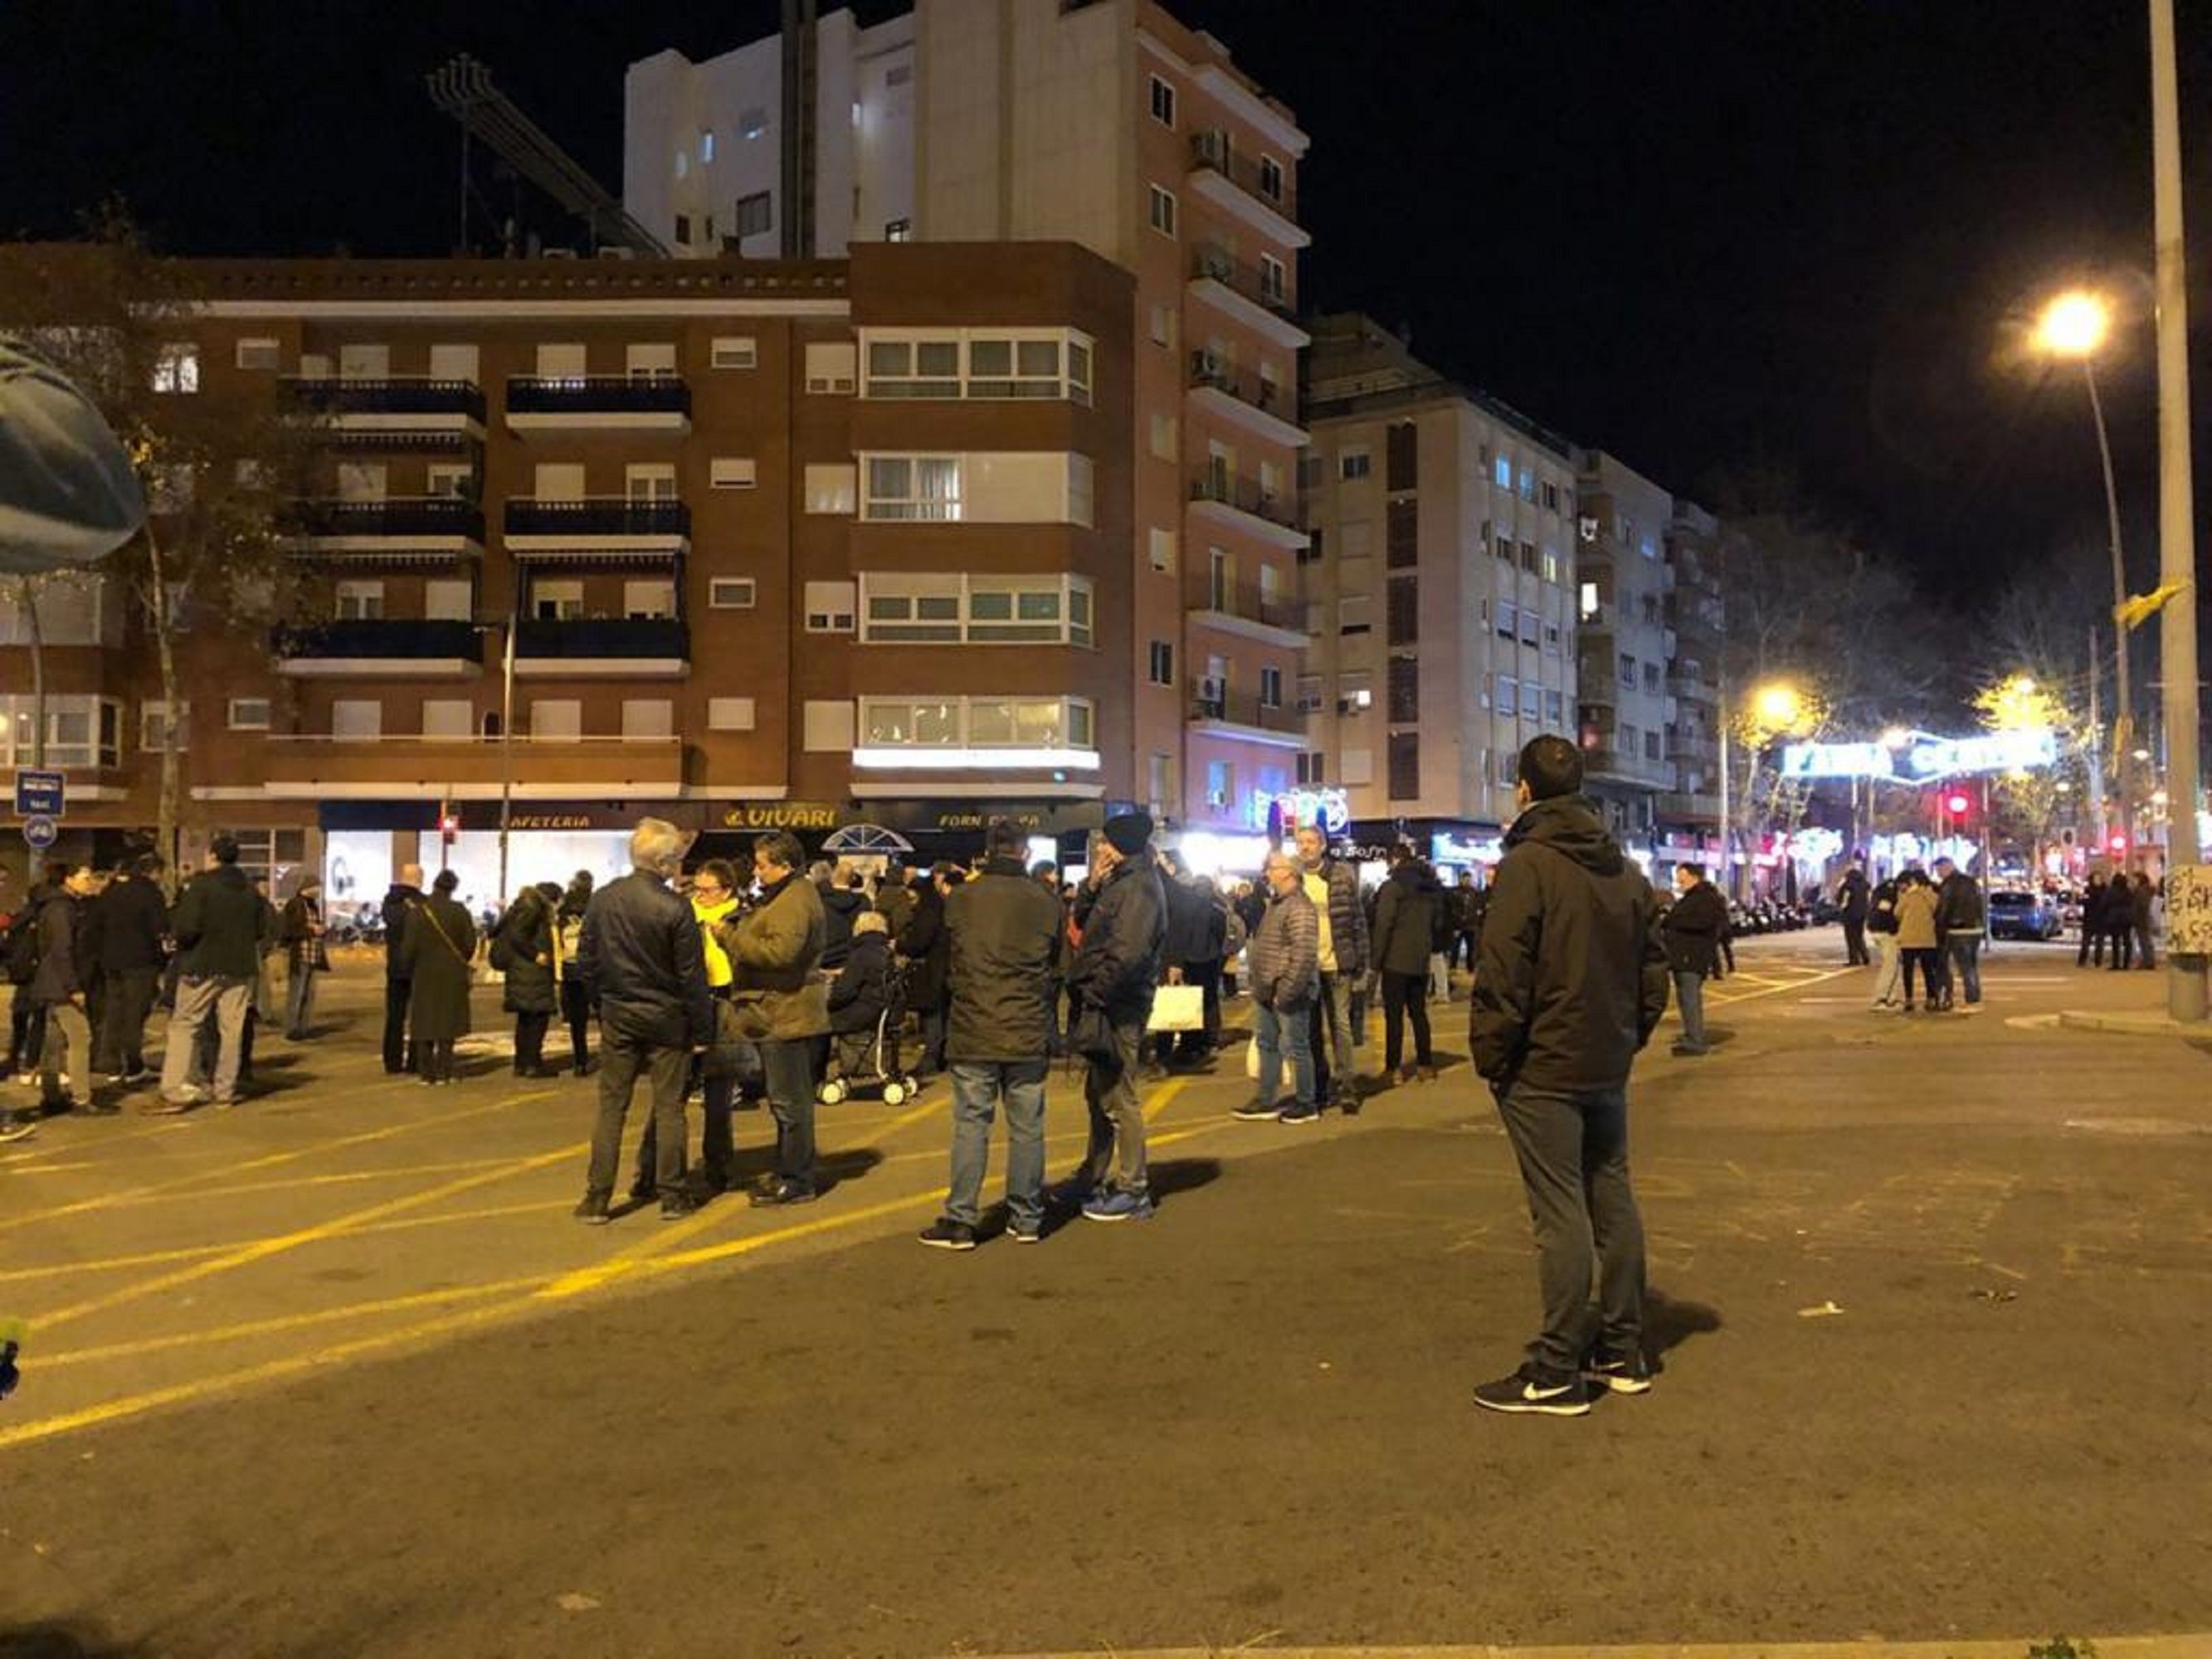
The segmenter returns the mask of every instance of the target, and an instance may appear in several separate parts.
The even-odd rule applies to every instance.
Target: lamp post
[[[2128,597],[2112,459],[2094,368],[2095,357],[2109,338],[2112,321],[2111,307],[2102,297],[2084,289],[2071,289],[2053,298],[2041,313],[2033,335],[2038,347],[2052,358],[2077,360],[2081,367],[2097,439],[2106,501],[2115,614],[2125,605]],[[2117,706],[2114,726],[2114,787],[2118,798],[2117,817],[2121,832],[2132,845],[2134,831],[2129,753],[2133,707],[2128,629],[2115,625]],[[2104,813],[2100,797],[2094,810],[2100,821]]]

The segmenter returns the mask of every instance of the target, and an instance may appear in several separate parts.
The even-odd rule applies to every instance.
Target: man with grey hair
[[[790,832],[775,830],[756,840],[751,853],[761,893],[753,908],[719,926],[716,936],[732,964],[732,1000],[742,1034],[758,1044],[770,1109],[777,1126],[775,1169],[748,1196],[756,1207],[811,1203],[818,1194],[814,1115],[818,1039],[830,1033],[826,986],[815,972],[822,958],[826,927],[820,891],[798,872],[803,850]]]
[[[704,1052],[714,1038],[714,1016],[699,933],[690,906],[669,886],[690,837],[665,820],[641,820],[630,840],[633,872],[596,892],[585,912],[576,966],[601,1018],[602,1039],[599,1116],[592,1141],[586,1192],[574,1214],[589,1225],[605,1224],[620,1161],[622,1134],[635,1082],[641,1073],[650,1079],[657,1156],[654,1175],[664,1219],[678,1219],[698,1207],[682,1184],[688,1133],[683,1103],[690,1055]]]

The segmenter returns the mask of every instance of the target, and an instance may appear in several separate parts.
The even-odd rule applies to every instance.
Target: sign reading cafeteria
[[[1895,745],[1882,742],[1791,744],[1783,750],[1782,775],[1787,778],[1871,778],[1923,781],[1950,776],[2030,770],[2053,765],[2057,759],[2056,735],[2045,727],[1951,738],[1911,732]]]

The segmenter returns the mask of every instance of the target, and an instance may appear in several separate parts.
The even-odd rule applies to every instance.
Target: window
[[[1644,756],[1648,762],[1656,762],[1661,759],[1661,733],[1656,730],[1647,730],[1644,735]]]
[[[1517,750],[1510,748],[1498,750],[1494,776],[1497,783],[1501,787],[1511,788],[1518,782],[1518,755]]]
[[[1263,155],[1259,159],[1258,177],[1261,193],[1272,201],[1282,202],[1285,191],[1285,175],[1280,163],[1273,156]]]
[[[1392,423],[1386,431],[1386,488],[1393,492],[1414,490],[1419,485],[1418,452],[1418,427],[1411,421],[1403,421]]]
[[[576,621],[583,617],[584,590],[581,580],[538,578],[531,584],[528,613],[532,619],[544,622]]]
[[[738,135],[744,140],[756,140],[763,137],[769,130],[769,117],[765,106],[753,106],[744,109],[739,115],[737,125]]]
[[[1391,659],[1388,665],[1386,679],[1389,720],[1395,724],[1417,724],[1419,720],[1419,677],[1418,659],[1400,657]]]
[[[866,368],[865,395],[871,398],[1068,400],[1089,404],[1094,342],[1077,331],[947,330],[923,334],[888,334],[867,329],[860,339]]]
[[[1555,730],[1563,723],[1563,694],[1559,689],[1546,690],[1544,696],[1544,720]]]
[[[884,229],[884,240],[892,243],[905,243],[912,239],[912,220],[908,217],[898,217],[886,222]]]
[[[339,741],[374,741],[381,737],[381,701],[339,699],[332,703],[331,737]]]
[[[151,374],[151,390],[162,393],[196,393],[200,390],[198,348],[191,342],[166,343],[158,349]]]
[[[698,149],[702,164],[710,164],[715,160],[716,138],[713,130],[702,129],[700,135]]]
[[[1636,725],[1622,721],[1619,728],[1620,739],[1620,750],[1625,755],[1632,757],[1639,747],[1640,730]]]
[[[1559,510],[1560,503],[1559,491],[1556,483],[1547,481],[1541,485],[1542,504],[1547,510],[1555,512]]]
[[[1149,77],[1150,109],[1152,118],[1171,130],[1176,126],[1176,90],[1172,84],[1157,75]]]
[[[1538,571],[1540,567],[1539,550],[1534,542],[1523,541],[1520,543],[1520,562],[1522,569],[1533,574]]]
[[[426,468],[427,495],[436,499],[475,500],[478,485],[473,466],[466,463],[432,463]]]
[[[666,380],[677,377],[676,346],[669,343],[642,342],[628,343],[625,353],[625,368],[628,376],[634,380]]]
[[[1150,684],[1161,686],[1171,686],[1175,684],[1174,664],[1174,647],[1172,641],[1155,640],[1149,644],[1148,679]]]
[[[1657,662],[1647,661],[1643,664],[1644,690],[1648,694],[1656,696],[1661,692],[1662,668]]]
[[[1534,476],[1530,469],[1524,467],[1519,470],[1517,481],[1519,495],[1523,501],[1533,504],[1536,499]]]
[[[426,699],[422,708],[421,734],[428,740],[466,740],[473,735],[476,728],[474,705],[467,699]]]
[[[1177,567],[1177,532],[1154,526],[1148,529],[1148,551],[1150,568],[1158,573],[1172,574]]]
[[[732,221],[732,234],[740,239],[769,234],[773,227],[771,192],[759,191],[739,197],[736,199]]]
[[[751,458],[714,458],[710,460],[710,487],[714,489],[750,489],[757,486],[757,461]]]
[[[1517,610],[1511,601],[1500,600],[1497,607],[1496,628],[1499,636],[1510,640],[1516,637]]]
[[[1152,228],[1170,238],[1176,236],[1176,198],[1172,192],[1157,185],[1152,185],[1149,195],[1149,222]]]
[[[1371,471],[1371,454],[1365,447],[1347,449],[1339,453],[1339,465],[1340,477],[1346,481],[1364,478],[1370,476]]]
[[[1388,584],[1387,607],[1387,642],[1393,647],[1417,644],[1419,637],[1419,584],[1417,579],[1409,577],[1393,577]]]
[[[1647,593],[1641,597],[1641,611],[1643,621],[1648,625],[1657,625],[1660,621],[1660,609],[1658,599],[1656,595]]]
[[[805,586],[805,629],[810,633],[849,633],[854,630],[857,600],[857,584],[851,581],[808,581]]]
[[[756,701],[752,697],[714,696],[708,700],[708,728],[713,731],[752,731],[757,727]]]
[[[1561,637],[1559,625],[1547,622],[1543,629],[1545,653],[1556,658],[1561,654],[1560,643]]]
[[[1326,783],[1325,755],[1323,751],[1301,751],[1296,758],[1296,781],[1301,785],[1318,786]]]
[[[1594,581],[1583,581],[1578,585],[1578,617],[1580,620],[1588,621],[1596,617],[1601,608],[1598,584]]]
[[[625,580],[623,586],[623,617],[628,620],[660,620],[672,618],[677,614],[674,581],[662,578]]]
[[[1066,458],[1067,495],[1066,522],[1090,528],[1094,525],[1095,467],[1091,457],[1072,453]]]
[[[961,459],[957,456],[870,456],[866,461],[866,493],[860,516],[871,520],[955,520],[961,518]]]
[[[424,614],[427,620],[469,622],[473,620],[474,593],[472,582],[465,579],[434,579],[426,580]]]
[[[648,503],[675,501],[678,497],[675,468],[673,463],[631,463],[625,466],[625,499],[633,503]]]
[[[809,464],[805,466],[803,481],[804,508],[806,514],[852,516],[857,508],[857,467],[852,464]]]
[[[691,241],[691,228],[690,216],[679,213],[673,216],[673,240],[680,246],[688,246]]]
[[[341,580],[335,586],[335,616],[340,621],[380,621],[384,617],[385,584],[380,580]]]
[[[1411,568],[1419,563],[1418,520],[1418,501],[1413,498],[1390,500],[1386,506],[1386,567],[1392,569]]]
[[[1155,305],[1149,309],[1149,337],[1154,344],[1172,349],[1176,337],[1177,314],[1169,307]]]
[[[1206,805],[1216,808],[1224,808],[1232,805],[1236,797],[1235,770],[1234,763],[1224,761],[1208,762],[1206,778]]]
[[[1619,658],[1620,683],[1625,689],[1634,690],[1638,682],[1637,662],[1632,653],[1622,653]]]
[[[960,375],[962,344],[956,337],[943,338],[866,338],[866,395],[871,398],[957,398],[962,392]]]
[[[239,338],[234,346],[234,365],[239,370],[257,371],[273,371],[280,368],[280,342],[270,337]]]
[[[1545,582],[1557,584],[1560,580],[1560,565],[1558,554],[1553,550],[1547,548],[1541,553],[1541,577]]]
[[[1176,416],[1155,412],[1149,416],[1149,450],[1153,458],[1171,462],[1179,458],[1179,424]]]
[[[1533,647],[1539,643],[1540,617],[1536,611],[1525,608],[1521,612],[1519,639],[1522,645]]]
[[[1495,676],[1493,712],[1501,718],[1515,718],[1517,714],[1517,682],[1514,677],[1501,673]]]
[[[757,362],[757,339],[753,337],[715,337],[711,343],[710,368],[718,370],[747,370],[756,368]]]
[[[815,342],[805,344],[804,359],[805,387],[808,393],[848,395],[854,390],[857,371],[857,344],[853,342]]]
[[[1420,736],[1415,732],[1393,732],[1388,738],[1388,793],[1393,800],[1413,800],[1420,795]]]
[[[1284,263],[1272,255],[1264,253],[1259,256],[1260,289],[1263,301],[1280,305],[1286,301],[1287,272]]]
[[[580,386],[586,374],[587,357],[585,343],[579,342],[543,342],[537,346],[535,356],[536,377],[539,381],[557,386]]]
[[[757,588],[755,579],[738,577],[717,577],[710,579],[708,586],[708,604],[710,609],[753,609],[756,604]]]
[[[1283,676],[1279,666],[1261,666],[1259,676],[1259,699],[1261,706],[1265,708],[1279,709],[1282,707]]]
[[[1500,453],[1495,459],[1492,470],[1493,481],[1496,486],[1502,489],[1511,489],[1513,483],[1513,466],[1509,457]]]
[[[1370,597],[1364,594],[1346,594],[1339,599],[1339,632],[1344,635],[1365,635],[1370,631]]]
[[[172,727],[167,702],[151,699],[142,702],[138,746],[141,751],[150,754],[161,752],[167,747]],[[6,726],[19,727],[20,760],[28,761],[31,719],[28,711],[30,699],[22,700],[23,713],[6,718]],[[174,745],[179,752],[186,749],[189,732],[190,702],[180,704],[181,713],[174,723]],[[8,750],[8,731],[0,728],[0,754]],[[0,698],[0,717],[4,717],[12,699]]]
[[[1316,674],[1301,674],[1298,678],[1296,690],[1296,708],[1300,714],[1319,712],[1323,706],[1324,696],[1322,678]]]
[[[575,741],[581,736],[580,702],[571,700],[536,700],[530,705],[528,737],[533,741]]]
[[[663,700],[624,700],[622,704],[622,736],[626,739],[666,739],[673,735],[673,706],[672,701]]]
[[[870,697],[860,699],[856,764],[901,767],[964,765],[975,751],[1037,751],[1047,757],[1030,762],[1026,756],[998,757],[1002,763],[1096,766],[1093,742],[1093,708],[1087,699],[1052,697]],[[989,757],[975,763],[994,763]]]
[[[995,576],[954,573],[908,574],[874,573],[862,577],[860,636],[864,642],[1092,644],[1093,592],[1088,579],[1074,576]]]

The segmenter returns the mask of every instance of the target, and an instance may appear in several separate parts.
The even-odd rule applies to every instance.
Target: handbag
[[[1116,1064],[1120,1054],[1111,1023],[1103,1008],[1085,1005],[1074,1015],[1069,1028],[1068,1046],[1072,1051],[1086,1060],[1103,1065]]]
[[[1158,988],[1146,1029],[1148,1033],[1197,1031],[1204,1030],[1203,988],[1196,985],[1170,984]]]

